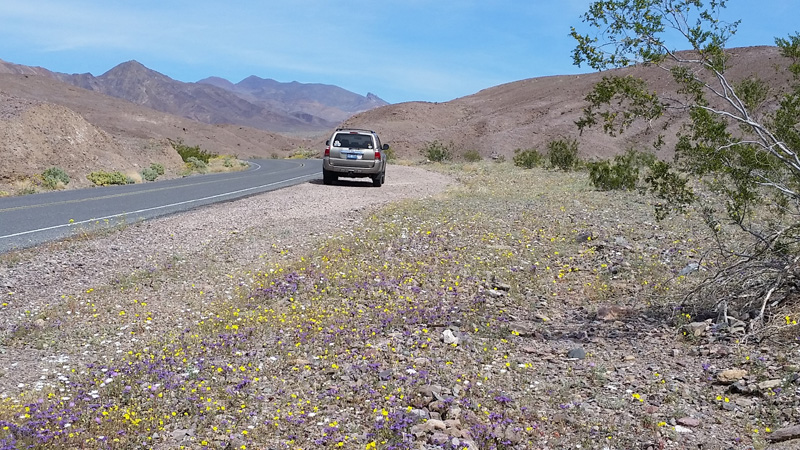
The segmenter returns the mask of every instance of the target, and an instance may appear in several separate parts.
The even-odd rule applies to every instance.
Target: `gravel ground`
[[[441,449],[793,449],[800,440],[800,367],[795,311],[775,314],[783,331],[770,341],[742,343],[742,333],[679,305],[683,293],[702,279],[709,252],[701,224],[690,214],[655,223],[647,198],[635,192],[601,192],[589,187],[586,174],[517,169],[508,164],[444,165],[445,176],[415,167],[391,166],[386,185],[378,190],[360,181],[330,186],[312,183],[200,210],[0,256],[0,286],[8,289],[0,313],[0,448],[71,446],[87,448],[267,448],[291,450],[317,448],[418,450]]]
[[[319,180],[233,202],[224,203],[178,215],[126,226],[122,229],[81,235],[61,242],[0,255],[0,288],[4,295],[0,308],[0,342],[21,326],[30,323],[48,328],[57,319],[48,311],[61,310],[102,286],[120,286],[128,279],[166,267],[172,269],[168,277],[143,294],[155,311],[162,313],[157,326],[147,331],[155,335],[176,326],[186,325],[192,321],[191,310],[201,308],[218,293],[241,282],[225,275],[252,269],[311,250],[318,242],[354,225],[367,212],[391,202],[435,195],[445,190],[453,181],[448,177],[418,168],[397,165],[389,167],[385,185],[377,190],[368,181],[343,179],[335,186],[325,186]],[[75,368],[97,356],[74,352],[75,345],[58,342],[38,342],[36,348],[7,348],[0,345],[0,397],[14,396],[23,391],[53,387],[59,371]],[[93,340],[107,343],[113,355],[147,338],[128,340],[114,338],[117,333],[109,329],[110,336]],[[202,286],[203,295],[197,296],[196,286]],[[197,302],[193,305],[187,304],[187,298]]]

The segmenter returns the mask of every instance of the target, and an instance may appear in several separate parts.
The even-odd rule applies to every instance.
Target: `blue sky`
[[[44,67],[57,72],[101,74],[120,63],[133,59],[176,80],[190,82],[214,75],[236,82],[251,75],[283,81],[334,84],[365,96],[369,91],[392,103],[407,101],[445,101],[471,94],[488,87],[532,77],[578,73],[589,70],[573,66],[571,57],[574,41],[569,36],[570,26],[581,26],[580,16],[592,2],[588,0],[545,1],[541,0],[463,0],[445,1],[415,0],[343,1],[321,0],[272,1],[146,0],[1,0],[0,13],[0,59],[19,64]],[[799,31],[797,0],[729,0],[724,19],[743,21],[729,46],[773,45],[775,36],[784,37]]]

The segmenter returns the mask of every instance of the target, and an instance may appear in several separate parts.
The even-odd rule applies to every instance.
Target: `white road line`
[[[0,239],[4,239],[9,238],[67,227],[115,218],[130,215],[134,215],[150,211],[188,204],[241,193],[273,186],[289,182],[306,178],[317,177],[319,174],[309,174],[288,179],[277,182],[262,185],[201,198],[149,208],[107,216],[103,217],[80,221],[32,230],[1,236]]]

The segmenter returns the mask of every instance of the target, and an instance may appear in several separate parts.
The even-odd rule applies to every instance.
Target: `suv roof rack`
[[[372,133],[376,133],[372,130],[355,128],[338,128],[334,131],[343,131],[347,130],[352,131],[360,131]]]

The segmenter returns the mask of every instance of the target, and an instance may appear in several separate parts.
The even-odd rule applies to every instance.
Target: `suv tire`
[[[381,172],[381,173],[372,178],[374,188],[375,187],[381,187],[382,185],[385,181],[385,172]]]
[[[338,180],[338,176],[334,173],[326,170],[323,170],[323,183],[326,185],[330,185],[334,184],[334,182]]]

